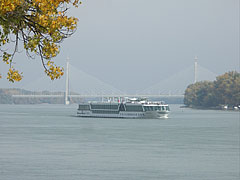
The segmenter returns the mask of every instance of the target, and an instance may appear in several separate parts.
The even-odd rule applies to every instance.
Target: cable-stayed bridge
[[[187,86],[197,81],[210,80],[215,80],[216,75],[207,69],[197,64],[196,58],[194,65],[186,68],[155,84],[142,90],[138,90],[136,94],[128,94],[112,86],[107,83],[102,81],[97,78],[82,71],[73,66],[67,62],[66,75],[63,79],[56,81],[52,81],[43,77],[25,85],[25,89],[30,90],[35,92],[37,91],[42,93],[24,94],[17,94],[12,97],[19,98],[52,98],[65,97],[65,102],[67,105],[71,98],[77,98],[116,97],[123,97],[121,96],[130,97],[146,97],[151,98],[174,97],[183,97],[184,92]]]
[[[194,76],[195,72],[194,71],[194,66],[191,66],[184,69],[157,83],[147,88],[137,92],[139,93],[138,94],[156,94],[175,95],[183,95],[185,90],[186,89],[188,85],[193,84],[194,82],[207,80],[210,81],[215,80],[215,79],[217,75],[205,68],[199,65],[198,64],[197,69],[196,76]]]

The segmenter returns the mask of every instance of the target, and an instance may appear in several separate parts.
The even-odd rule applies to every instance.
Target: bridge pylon
[[[197,65],[198,61],[197,63],[198,59],[198,58],[196,55],[194,59],[195,60],[194,65],[194,83],[198,82],[197,81],[197,74],[198,68],[197,70],[198,63]]]
[[[69,100],[69,58],[67,58],[66,65],[66,80],[65,95],[65,105],[69,105],[70,101]]]

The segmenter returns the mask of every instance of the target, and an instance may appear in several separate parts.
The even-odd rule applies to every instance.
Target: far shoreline
[[[187,108],[192,109],[207,110],[214,110],[227,111],[231,111],[240,112],[240,108],[236,109],[233,108],[235,107],[227,108],[226,109],[221,106],[215,107],[210,107],[196,106],[192,106],[182,105],[184,106],[180,106],[180,108]]]

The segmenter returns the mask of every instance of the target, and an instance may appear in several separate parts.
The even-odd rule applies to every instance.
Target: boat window
[[[131,111],[131,112],[135,111],[142,112],[143,110],[142,105],[126,105],[125,108],[126,106],[126,111]]]
[[[146,106],[144,107],[145,111],[151,111],[149,106]]]
[[[166,106],[167,111],[171,111],[170,110],[169,106]]]
[[[114,111],[100,110],[92,110],[92,113],[97,114],[119,114],[119,111]]]
[[[118,104],[91,104],[91,109],[99,109],[114,110],[118,110]]]
[[[79,106],[79,110],[90,110],[90,108],[88,104],[84,105],[86,104],[80,104]]]
[[[150,111],[149,110],[148,106],[144,106],[144,110],[146,111]]]

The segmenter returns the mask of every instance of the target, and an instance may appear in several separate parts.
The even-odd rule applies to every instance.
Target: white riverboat
[[[168,118],[168,115],[170,111],[169,106],[163,102],[151,102],[144,98],[108,98],[108,100],[107,101],[97,102],[93,102],[83,103],[79,104],[78,110],[77,112],[77,116],[84,117],[92,117],[113,118]]]

